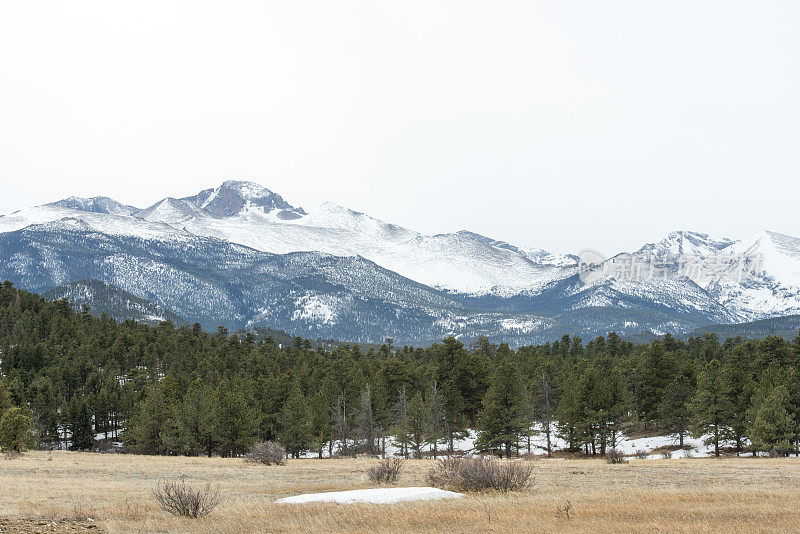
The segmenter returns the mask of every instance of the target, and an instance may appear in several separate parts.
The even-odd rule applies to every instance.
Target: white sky
[[[0,0],[0,214],[69,196],[106,195],[144,208],[165,196],[186,196],[230,178],[255,180],[308,210],[328,200],[431,234],[466,229],[518,244],[560,251],[634,249],[677,228],[739,237],[764,228],[800,236],[800,30],[800,1],[483,1],[467,0],[216,2],[50,2]]]

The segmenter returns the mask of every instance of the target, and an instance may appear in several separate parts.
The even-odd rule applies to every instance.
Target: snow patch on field
[[[439,489],[431,487],[406,487],[402,488],[381,488],[305,494],[279,499],[275,503],[286,503],[299,504],[317,502],[329,502],[346,504],[359,503],[388,504],[411,501],[449,499],[462,498],[464,494]]]

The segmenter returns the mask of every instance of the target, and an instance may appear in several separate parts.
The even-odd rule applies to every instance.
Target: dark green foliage
[[[525,393],[519,373],[515,365],[510,363],[501,365],[495,372],[488,390],[483,400],[483,408],[480,414],[478,423],[479,433],[476,447],[483,451],[505,452],[506,457],[510,457],[514,446],[529,426],[526,418],[524,401]]]
[[[309,449],[313,443],[313,423],[309,403],[299,388],[295,388],[287,399],[281,412],[280,423],[282,429],[279,435],[281,443],[292,457],[297,458],[303,452]]]
[[[697,392],[691,404],[691,409],[693,413],[693,432],[697,437],[708,434],[707,442],[714,445],[715,456],[719,456],[721,442],[727,436],[728,428],[726,424],[730,419],[730,407],[724,394],[724,386],[721,368],[717,360],[713,359],[699,372]]]
[[[759,450],[774,451],[785,454],[789,452],[794,435],[797,426],[790,413],[790,400],[788,390],[785,386],[781,385],[759,395],[752,412],[752,421],[750,429],[750,434],[753,445]]]
[[[0,416],[16,407],[30,419],[37,446],[44,448],[94,449],[121,441],[127,449],[139,453],[241,456],[257,442],[277,441],[294,457],[310,451],[317,455],[384,452],[386,441],[398,443],[402,455],[453,454],[456,442],[471,428],[480,429],[480,448],[510,457],[531,446],[532,423],[548,444],[556,431],[567,440],[572,452],[604,455],[615,447],[623,429],[674,433],[678,442],[688,429],[708,437],[718,450],[796,452],[800,429],[800,336],[791,342],[772,335],[762,340],[727,339],[724,343],[711,333],[681,341],[669,335],[647,345],[636,345],[613,334],[584,343],[577,337],[564,336],[554,343],[513,349],[481,338],[467,347],[453,337],[427,348],[397,347],[390,341],[378,348],[334,343],[324,344],[296,338],[278,343],[272,337],[221,329],[209,334],[197,325],[177,327],[169,321],[152,326],[131,321],[119,322],[76,310],[65,300],[50,302],[5,282],[0,287]]]
[[[12,407],[4,411],[0,420],[0,451],[6,452],[17,453],[22,452],[34,446],[34,424],[32,419],[19,407]]]

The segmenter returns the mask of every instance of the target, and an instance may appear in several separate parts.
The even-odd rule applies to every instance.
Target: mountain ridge
[[[530,341],[565,327],[589,335],[602,332],[603,325],[657,331],[677,325],[686,331],[713,324],[727,324],[800,313],[800,239],[769,231],[739,241],[692,231],[675,231],[634,251],[603,260],[590,276],[585,276],[581,256],[521,247],[465,230],[445,234],[425,235],[330,202],[308,212],[285,201],[279,194],[252,182],[229,180],[191,196],[163,199],[142,210],[106,197],[66,199],[0,216],[0,239],[8,253],[4,273],[27,288],[46,291],[84,278],[77,257],[99,261],[98,251],[116,248],[123,251],[102,261],[149,274],[163,295],[155,295],[146,282],[120,289],[176,312],[190,322],[199,317],[210,326],[215,319],[180,291],[206,291],[220,323],[233,327],[273,326],[317,337],[354,336],[353,341],[375,342],[385,335],[398,338],[405,325],[416,339],[447,334],[467,337],[486,334],[515,342]],[[92,264],[101,282],[116,286],[113,269]],[[249,290],[240,284],[249,275],[256,286]],[[254,301],[248,293],[269,296],[266,302]],[[248,275],[241,269],[244,264],[255,270]],[[392,278],[395,290],[381,284]],[[362,277],[358,284],[348,277]]]

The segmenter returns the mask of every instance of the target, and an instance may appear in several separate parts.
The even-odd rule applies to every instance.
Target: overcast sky
[[[69,196],[106,195],[144,208],[165,196],[186,196],[230,178],[255,180],[308,210],[329,200],[429,234],[468,229],[513,243],[559,251],[633,249],[678,228],[739,237],[765,228],[800,236],[800,1],[479,1],[467,0],[215,2],[35,2],[0,0],[0,214]]]

